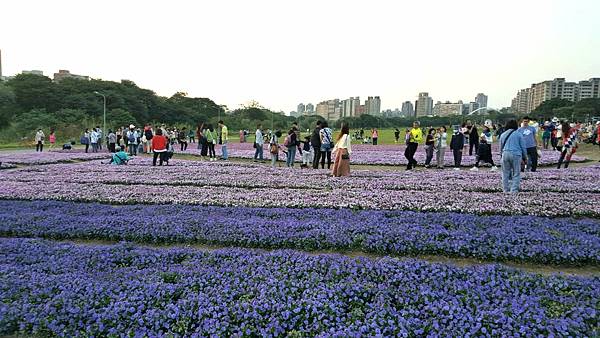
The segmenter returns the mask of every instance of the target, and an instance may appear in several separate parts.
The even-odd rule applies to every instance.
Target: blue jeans
[[[296,146],[291,146],[293,147],[287,147],[288,152],[287,157],[286,166],[289,167],[293,167],[296,151]]]
[[[503,191],[505,192],[516,193],[520,190],[521,170],[522,155],[516,154],[506,151],[502,152],[502,175]]]
[[[263,161],[263,145],[261,144],[255,144],[256,146],[256,148],[254,156],[254,160],[260,159],[258,160]]]
[[[227,148],[227,144],[225,143],[223,144],[222,145],[222,158],[223,160],[227,160],[228,158]]]

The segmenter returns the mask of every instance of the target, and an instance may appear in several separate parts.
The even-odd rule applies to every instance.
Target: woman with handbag
[[[272,133],[270,141],[270,145],[269,147],[271,158],[271,164],[274,169],[278,160],[279,150],[278,138],[282,136],[281,130],[280,132],[279,130],[274,133]]]
[[[335,160],[332,171],[332,175],[336,177],[345,176],[350,176],[350,167],[351,141],[349,135],[349,127],[347,123],[343,123],[342,126],[341,131],[338,137],[333,151],[335,155]]]

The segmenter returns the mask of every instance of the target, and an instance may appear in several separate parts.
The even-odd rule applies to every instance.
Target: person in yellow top
[[[413,128],[410,130],[410,134],[409,138],[405,152],[405,156],[408,161],[406,170],[410,170],[416,167],[417,161],[413,158],[416,152],[419,144],[423,139],[423,135],[422,131],[420,127],[420,122],[416,120],[413,124]]]
[[[228,139],[228,130],[227,125],[226,127],[221,119],[219,122],[218,120],[218,124],[221,130],[220,137],[220,142],[222,146],[222,160],[223,160],[227,161],[228,159],[227,147]]]

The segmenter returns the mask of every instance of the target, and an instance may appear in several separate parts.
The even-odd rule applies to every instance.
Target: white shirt
[[[258,145],[262,146],[264,143],[264,141],[262,133],[260,129],[257,129],[255,133],[255,141]]]
[[[351,149],[351,141],[347,134],[343,134],[341,138],[336,143],[333,151],[335,152],[338,149],[347,149],[348,154],[351,154],[352,150]]]

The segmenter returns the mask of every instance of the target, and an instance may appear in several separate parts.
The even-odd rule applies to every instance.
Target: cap
[[[129,128],[134,128],[136,127],[132,124],[130,124]]]

